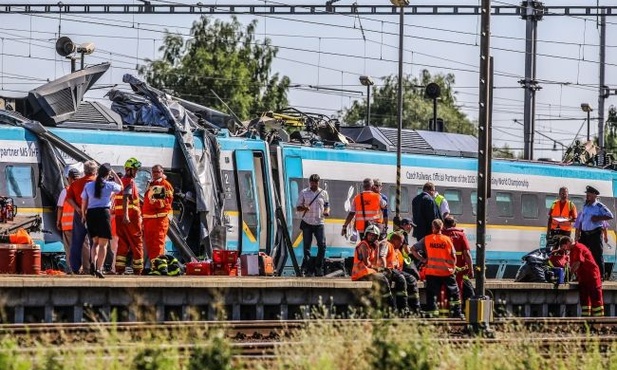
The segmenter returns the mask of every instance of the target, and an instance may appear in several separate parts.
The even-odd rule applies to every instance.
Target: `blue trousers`
[[[311,249],[313,236],[314,234],[317,244],[318,250],[315,263],[315,275],[322,276],[324,272],[323,269],[323,264],[325,256],[326,246],[326,242],[323,224],[317,225],[311,225],[302,221],[303,241],[303,248],[304,254],[302,266],[304,270],[307,270],[311,254]]]
[[[73,222],[73,229],[71,241],[70,252],[70,266],[73,273],[77,274],[82,266],[82,249],[84,245],[84,241],[88,238],[89,239],[86,227],[81,221],[80,215],[75,211]],[[88,246],[92,245],[88,242]],[[89,268],[89,266],[85,266],[83,267]]]

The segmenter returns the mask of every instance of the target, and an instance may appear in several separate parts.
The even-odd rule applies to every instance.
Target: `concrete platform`
[[[0,280],[0,320],[5,323],[106,321],[111,320],[128,321],[211,320],[221,319],[234,320],[287,319],[307,316],[311,310],[319,307],[329,313],[340,314],[346,312],[349,307],[357,306],[360,298],[367,295],[371,288],[370,282],[353,282],[348,278],[310,278],[197,276],[164,277],[144,276],[107,276],[106,280],[87,276],[49,276],[1,275]],[[524,317],[553,316],[579,316],[577,284],[564,284],[557,287],[548,283],[516,283],[510,280],[489,280],[486,284],[487,294],[496,302],[496,311]],[[617,312],[617,282],[605,282],[604,289],[606,315],[614,316]],[[421,297],[424,292],[421,284]]]

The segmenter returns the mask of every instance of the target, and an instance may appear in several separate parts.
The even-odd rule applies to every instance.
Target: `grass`
[[[489,369],[507,370],[540,369],[602,369],[617,370],[617,346],[613,344],[606,349],[593,334],[576,334],[577,340],[552,342],[548,347],[538,339],[546,335],[514,325],[495,334],[495,338],[487,341],[483,338],[463,339],[469,337],[446,335],[442,329],[417,321],[353,321],[337,322],[315,319],[303,329],[289,334],[277,348],[274,360],[262,363],[234,358],[232,343],[220,329],[210,329],[206,327],[199,331],[151,332],[138,338],[130,333],[120,333],[111,329],[100,329],[96,343],[90,343],[86,337],[81,344],[64,344],[60,338],[30,338],[18,341],[10,337],[0,338],[0,369],[13,370],[80,370],[224,370],[249,367],[260,369],[378,370],[415,369],[421,370],[444,369],[482,370]],[[573,333],[558,338],[570,338]]]

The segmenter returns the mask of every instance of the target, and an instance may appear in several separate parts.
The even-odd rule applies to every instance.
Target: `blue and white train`
[[[384,184],[383,190],[389,197],[390,214],[394,215],[396,172],[396,153],[344,145],[325,146],[321,142],[298,144],[235,136],[227,128],[209,127],[198,129],[187,144],[167,129],[114,125],[107,126],[73,119],[47,125],[47,131],[84,155],[101,163],[108,162],[119,170],[127,157],[136,156],[144,165],[137,178],[142,190],[150,177],[149,168],[157,163],[163,165],[168,178],[181,196],[174,203],[174,216],[177,227],[176,243],[169,243],[169,249],[182,254],[177,244],[187,244],[194,255],[209,255],[212,247],[236,250],[243,254],[253,254],[262,251],[274,255],[279,274],[293,275],[292,261],[287,251],[293,250],[297,260],[302,260],[302,240],[295,204],[299,191],[308,185],[308,177],[314,173],[319,174],[330,196],[331,216],[326,220],[327,258],[352,258],[354,249],[351,229],[346,238],[340,235],[341,226],[349,210],[350,201],[360,190],[363,177],[380,178]],[[559,164],[511,160],[494,160],[492,164],[492,193],[488,203],[487,246],[487,277],[513,277],[525,253],[545,245],[548,208],[556,198],[559,186],[568,186],[572,200],[578,208],[583,207],[585,186],[591,184],[600,191],[602,201],[615,213],[617,173],[611,170]],[[56,155],[62,164],[74,162],[76,157],[67,150],[52,146],[33,130],[17,123],[14,112],[0,111],[0,187],[0,195],[12,198],[20,215],[42,214],[44,228],[51,232],[34,234],[45,257],[63,253],[60,234],[55,229],[55,196],[58,189],[49,190],[48,180],[59,177],[47,160]],[[402,159],[401,217],[411,217],[411,200],[428,180],[448,199],[451,212],[466,231],[473,248],[475,240],[475,228],[477,159],[458,156],[404,153]],[[605,248],[605,260],[611,267],[615,262],[616,250]],[[191,148],[196,167],[187,166],[186,145]],[[615,245],[614,223],[611,221],[610,245]],[[194,110],[195,106],[183,101],[185,108]],[[443,133],[445,139],[458,135]],[[200,189],[205,205],[200,206]]]

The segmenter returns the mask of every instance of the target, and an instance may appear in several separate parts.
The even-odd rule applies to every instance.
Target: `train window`
[[[523,218],[532,219],[538,219],[538,199],[537,195],[533,194],[522,194],[521,197],[522,208],[521,210]]]
[[[401,187],[401,196],[400,213],[410,213],[410,209],[409,209],[411,202],[409,199],[409,193],[407,187]],[[389,186],[389,207],[392,213],[396,211],[396,186]]]
[[[139,194],[144,194],[148,184],[151,179],[151,173],[147,171],[143,170],[142,171],[138,171],[135,178],[135,183],[138,189]]]
[[[471,193],[470,200],[472,207],[472,214],[475,215],[477,214],[477,193],[476,191],[472,191]]]
[[[295,208],[298,200],[300,189],[300,181],[302,180],[295,179],[291,179],[290,183],[290,187],[291,207]]]
[[[547,195],[545,199],[545,206],[548,214],[548,211],[549,213],[552,206],[553,203],[557,198],[552,197]]]
[[[7,192],[9,197],[26,198],[33,198],[35,195],[35,189],[34,172],[32,166],[22,165],[6,165],[5,178],[7,186]]]
[[[511,193],[501,192],[497,192],[496,195],[497,213],[499,217],[513,217],[513,202]]]
[[[173,186],[175,190],[182,190],[182,178],[180,174],[178,173],[171,172],[167,170],[164,171],[166,178],[166,180]]]
[[[579,213],[582,209],[584,205],[585,201],[583,197],[579,196],[572,196],[568,198],[573,202],[576,207],[576,208]]]
[[[454,215],[460,215],[463,213],[462,206],[462,200],[461,191],[452,189],[446,189],[443,194],[447,201],[450,209],[450,213]]]

